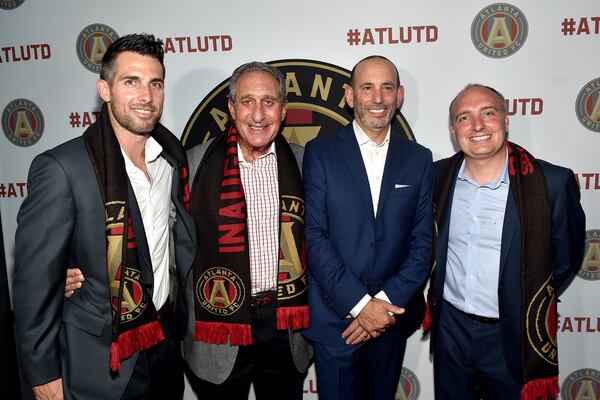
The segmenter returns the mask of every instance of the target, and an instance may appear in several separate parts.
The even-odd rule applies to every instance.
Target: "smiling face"
[[[466,160],[488,160],[503,163],[505,155],[503,151],[509,122],[507,117],[503,111],[499,97],[490,90],[484,87],[474,86],[459,94],[454,101],[450,111],[451,125],[451,131],[459,147],[464,152]]]
[[[250,162],[261,155],[266,154],[279,131],[286,114],[287,103],[283,103],[279,96],[279,87],[277,79],[266,71],[254,71],[242,74],[236,82],[235,99],[228,101],[228,106],[239,134],[238,141],[245,159]]]
[[[163,68],[156,58],[127,51],[119,54],[116,60],[116,68],[112,82],[100,79],[97,86],[98,91],[103,100],[108,103],[111,123],[116,133],[123,134],[145,135],[152,131],[158,122],[162,114],[164,95],[164,89]]]
[[[381,58],[370,58],[359,63],[355,68],[352,86],[346,89],[345,96],[347,103],[353,108],[356,121],[363,130],[372,140],[383,139],[390,125],[392,118],[403,99],[404,93],[403,87],[399,85],[395,68],[388,60]]]

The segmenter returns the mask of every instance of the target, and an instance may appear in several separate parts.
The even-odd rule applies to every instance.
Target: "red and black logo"
[[[9,141],[18,146],[24,147],[28,147],[33,145],[39,141],[44,131],[44,120],[42,112],[36,104],[29,100],[25,99],[16,99],[7,104],[2,113],[2,128]]]
[[[99,73],[101,68],[102,58],[107,49],[119,36],[112,28],[103,24],[97,23],[86,26],[78,35],[76,43],[76,49],[77,55],[82,65],[91,72]]]

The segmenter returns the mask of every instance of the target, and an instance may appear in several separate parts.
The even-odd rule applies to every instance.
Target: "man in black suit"
[[[15,257],[14,304],[18,344],[25,375],[38,399],[77,399],[182,398],[183,378],[178,346],[170,326],[175,277],[170,275],[176,264],[178,276],[185,276],[192,262],[195,249],[195,232],[189,210],[186,155],[178,139],[159,123],[163,107],[165,74],[162,43],[151,35],[133,34],[117,39],[105,52],[97,90],[104,103],[99,118],[84,134],[36,157],[29,170],[28,195],[19,211]],[[77,265],[85,277],[83,284],[68,300],[63,297],[67,267]]]

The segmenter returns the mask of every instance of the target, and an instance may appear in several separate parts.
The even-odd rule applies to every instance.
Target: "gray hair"
[[[242,65],[235,69],[229,81],[229,99],[233,102],[235,101],[236,87],[238,81],[243,74],[253,72],[264,72],[269,74],[277,80],[278,84],[279,98],[282,104],[287,102],[285,83],[285,78],[280,70],[268,64],[261,62],[254,61]]]

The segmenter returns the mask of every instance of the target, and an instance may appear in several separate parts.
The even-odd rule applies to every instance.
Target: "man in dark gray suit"
[[[301,172],[302,148],[286,142],[279,130],[287,109],[284,79],[280,71],[264,63],[252,62],[237,68],[230,80],[228,105],[234,124],[222,135],[188,151],[192,189],[192,212],[196,225],[199,246],[193,269],[185,284],[189,316],[188,331],[184,340],[184,357],[188,365],[190,382],[196,393],[203,398],[246,399],[252,382],[257,399],[301,399],[304,379],[312,350],[297,330],[308,325],[306,281],[306,267],[303,241],[304,207]]]
[[[25,374],[37,399],[177,399],[183,396],[183,378],[178,346],[169,320],[175,279],[169,275],[176,265],[179,277],[186,276],[194,257],[195,243],[193,221],[188,212],[187,164],[184,150],[177,138],[159,123],[164,99],[164,70],[162,42],[151,35],[133,34],[117,39],[106,51],[97,87],[100,97],[105,101],[98,119],[83,135],[44,153],[33,159],[28,178],[28,195],[19,211],[15,255],[14,304],[19,351]],[[66,300],[63,295],[67,267],[75,265],[82,270],[85,280],[80,288]]]

